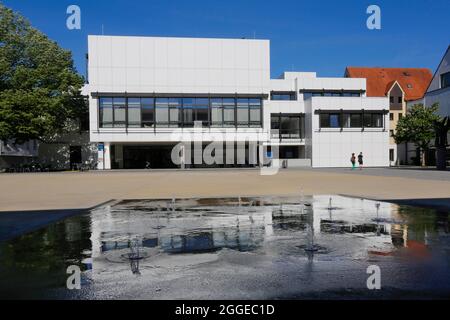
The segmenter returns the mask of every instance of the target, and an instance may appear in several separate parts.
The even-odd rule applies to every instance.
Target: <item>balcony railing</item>
[[[272,129],[271,132],[271,137],[272,139],[285,140],[301,140],[304,138],[302,133],[301,130],[295,129],[296,130],[288,129]]]

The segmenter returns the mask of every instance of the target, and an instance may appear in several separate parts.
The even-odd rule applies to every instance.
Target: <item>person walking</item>
[[[352,153],[351,159],[350,160],[352,164],[352,170],[355,170],[356,166],[356,158],[355,153]]]
[[[363,154],[361,151],[358,157],[359,169],[362,170],[363,168]]]

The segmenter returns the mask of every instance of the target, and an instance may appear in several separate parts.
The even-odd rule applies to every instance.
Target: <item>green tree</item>
[[[57,43],[51,40],[45,35],[31,26],[25,18],[0,3],[0,140],[12,140],[16,143],[20,143],[35,139],[43,141],[50,141],[56,134],[64,132],[68,123],[86,114],[87,104],[80,91],[84,82],[83,78],[78,75],[74,67],[71,53],[59,47]]]
[[[438,109],[438,104],[434,104],[430,107],[426,107],[422,104],[417,104],[411,108],[406,116],[399,120],[394,137],[396,143],[399,144],[407,142],[413,142],[420,150],[422,166],[426,166],[426,152],[429,148],[430,144],[436,135],[435,128],[435,121],[439,121],[440,117],[435,113]]]

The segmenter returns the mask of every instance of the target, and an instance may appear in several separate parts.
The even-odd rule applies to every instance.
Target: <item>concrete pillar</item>
[[[105,142],[104,145],[104,170],[111,170],[111,146],[109,142]]]

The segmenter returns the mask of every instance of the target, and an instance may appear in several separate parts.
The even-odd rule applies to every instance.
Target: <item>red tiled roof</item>
[[[395,81],[399,83],[405,93],[405,98],[407,101],[419,99],[423,97],[433,76],[430,70],[425,68],[400,68],[356,67],[347,67],[346,72],[346,76],[352,78],[367,78],[367,97],[385,97]]]

